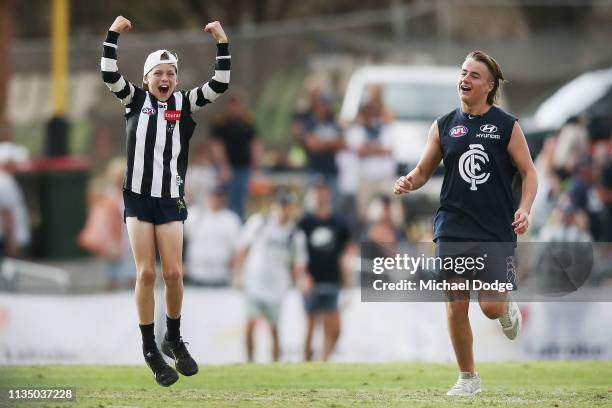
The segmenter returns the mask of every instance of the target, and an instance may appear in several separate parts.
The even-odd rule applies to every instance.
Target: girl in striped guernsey
[[[136,295],[137,311],[142,337],[145,360],[160,385],[169,386],[178,380],[177,371],[184,375],[195,375],[199,368],[186,348],[179,331],[183,293],[182,272],[183,223],[187,216],[187,210],[183,199],[189,142],[196,125],[191,114],[212,102],[228,88],[230,73],[230,57],[227,37],[218,21],[206,24],[204,31],[209,32],[217,43],[217,53],[214,76],[202,86],[185,91],[177,89],[178,58],[167,50],[157,50],[148,56],[144,64],[142,88],[130,83],[119,73],[117,65],[117,44],[120,33],[131,30],[131,21],[119,15],[112,24],[104,42],[101,63],[102,77],[105,83],[125,107],[128,159],[123,189],[125,207],[124,214],[137,269]],[[162,342],[162,352],[175,361],[176,371],[166,364],[155,342],[154,330],[155,243],[160,253],[165,290],[167,331]]]

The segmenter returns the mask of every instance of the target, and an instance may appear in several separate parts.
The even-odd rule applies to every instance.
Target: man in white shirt
[[[190,283],[207,286],[228,286],[231,281],[231,265],[236,243],[240,235],[241,221],[236,214],[225,207],[224,193],[222,187],[217,187],[208,199],[208,207],[194,205],[190,209],[189,216],[185,223],[185,236],[187,241],[186,262],[186,275]]]
[[[359,120],[346,131],[346,144],[349,150],[359,158],[358,164],[359,184],[357,195],[357,204],[360,217],[365,217],[367,207],[374,197],[386,191],[384,188],[395,178],[395,162],[391,153],[393,142],[391,128],[382,118],[377,116],[374,107],[368,103],[361,108]]]
[[[29,224],[25,202],[21,190],[12,174],[4,170],[9,167],[10,163],[4,163],[0,165],[0,236],[1,250],[0,255],[5,256],[14,257],[18,255],[19,249],[27,245],[30,240]]]
[[[278,361],[280,356],[280,346],[277,329],[282,299],[290,285],[292,272],[296,283],[302,290],[307,291],[311,285],[305,270],[307,263],[307,251],[304,233],[298,229],[292,216],[292,196],[282,191],[276,194],[269,215],[255,214],[248,219],[239,242],[237,259],[244,275],[244,279],[248,310],[248,317],[246,339],[248,360],[253,361],[253,338],[256,320],[260,316],[264,316],[270,325],[273,342],[272,356],[274,361]]]

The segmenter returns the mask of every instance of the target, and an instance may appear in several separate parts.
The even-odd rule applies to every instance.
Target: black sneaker
[[[177,381],[179,377],[176,371],[166,363],[161,353],[157,350],[146,352],[145,357],[145,361],[152,371],[155,377],[157,383],[162,386],[167,387],[173,384]]]
[[[183,375],[188,376],[195,375],[198,371],[198,365],[189,353],[186,347],[186,343],[180,337],[178,341],[169,341],[164,335],[164,339],[162,343],[162,352],[169,357],[175,360],[175,366],[177,371]]]

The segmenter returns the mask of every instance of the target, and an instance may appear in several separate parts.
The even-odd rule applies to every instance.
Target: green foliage
[[[293,69],[282,72],[270,79],[267,83],[258,101],[256,111],[256,121],[258,132],[267,143],[274,144],[287,144],[292,142],[289,137],[290,135],[290,125],[293,113],[296,107],[296,101],[302,88],[306,74],[306,67],[298,67]]]

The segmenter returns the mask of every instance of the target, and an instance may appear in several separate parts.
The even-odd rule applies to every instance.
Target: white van
[[[534,124],[538,130],[545,129],[557,130],[572,116],[587,114],[588,115],[610,115],[612,107],[612,68],[585,72],[561,87],[538,107],[533,119]]]
[[[386,107],[395,116],[391,131],[393,136],[393,156],[402,174],[412,169],[418,161],[425,147],[430,126],[435,119],[455,109],[458,105],[457,81],[460,71],[460,67],[418,66],[390,66],[383,65],[364,67],[354,72],[348,83],[340,114],[340,121],[351,122],[357,117],[360,107],[368,102],[370,87],[376,85],[381,86]],[[424,193],[434,196],[439,195],[441,180],[432,180],[424,186]]]

